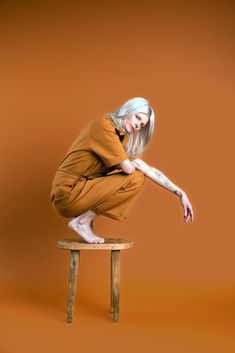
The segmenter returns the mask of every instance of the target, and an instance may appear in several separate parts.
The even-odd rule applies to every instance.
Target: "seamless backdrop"
[[[79,297],[76,309],[78,319],[84,323],[83,338],[89,336],[90,325],[104,351],[97,332],[111,329],[109,341],[118,340],[117,351],[130,344],[141,352],[147,341],[154,350],[158,349],[162,352],[216,352],[231,353],[235,343],[233,339],[235,282],[234,249],[234,194],[233,187],[234,145],[234,7],[231,1],[153,2],[69,2],[2,2],[0,7],[1,39],[1,177],[1,295],[5,314],[3,352],[29,352],[39,332],[49,340],[46,347],[42,339],[37,347],[38,351],[58,347],[57,352],[64,351],[67,337],[72,347],[75,343],[79,324],[75,322],[70,330],[64,323],[65,304],[67,287],[68,254],[56,248],[57,240],[75,235],[67,227],[67,220],[58,215],[51,205],[49,197],[51,183],[57,168],[74,139],[88,121],[113,110],[131,97],[141,96],[149,100],[156,113],[156,127],[152,141],[144,153],[144,160],[161,171],[186,192],[194,208],[195,223],[183,223],[183,211],[178,197],[148,180],[129,213],[126,221],[120,223],[101,216],[95,222],[95,230],[102,236],[127,238],[135,241],[135,247],[122,254],[122,290],[121,294],[122,326],[115,329],[106,317],[109,285],[109,254],[86,253],[82,258],[79,273]],[[47,327],[54,333],[48,338],[42,327]],[[12,333],[22,338],[16,341],[10,339]],[[22,339],[28,336],[27,325],[31,326],[30,338]],[[59,331],[60,339],[54,343]],[[49,316],[49,322],[42,321]]]

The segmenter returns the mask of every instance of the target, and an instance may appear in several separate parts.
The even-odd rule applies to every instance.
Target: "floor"
[[[1,315],[1,327],[0,353],[28,353],[49,352],[63,353],[68,350],[83,349],[87,351],[110,352],[130,351],[136,353],[144,351],[166,353],[235,353],[235,287],[230,283],[221,283],[210,281],[158,281],[154,282],[149,280],[129,282],[125,278],[121,283],[121,306],[120,319],[118,323],[113,323],[109,308],[109,284],[105,281],[92,283],[93,290],[90,290],[91,284],[85,283],[78,283],[76,302],[73,323],[66,324],[66,288],[52,286],[48,289],[39,288],[28,289],[23,292],[16,289],[2,295],[0,307]]]

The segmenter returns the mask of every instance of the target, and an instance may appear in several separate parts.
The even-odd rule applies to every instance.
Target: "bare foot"
[[[91,243],[104,243],[105,239],[97,236],[96,235],[91,228],[91,224],[92,223],[88,222],[81,224],[80,219],[81,221],[82,215],[80,215],[72,220],[68,223],[68,227],[72,230],[79,234],[86,242]]]
[[[104,243],[105,241],[105,239],[97,235],[94,230],[93,221],[92,221],[90,225],[92,232],[95,236],[95,237],[100,239],[101,241],[98,243]]]

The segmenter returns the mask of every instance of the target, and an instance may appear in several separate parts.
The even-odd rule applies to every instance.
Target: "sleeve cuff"
[[[121,155],[123,156],[119,156],[112,159],[107,160],[105,163],[107,167],[112,167],[110,166],[116,165],[120,163],[129,158],[126,154]]]

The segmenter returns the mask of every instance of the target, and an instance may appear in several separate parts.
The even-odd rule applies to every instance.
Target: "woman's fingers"
[[[194,220],[194,216],[193,211],[191,204],[188,205],[190,206],[188,206],[191,219],[192,222]]]
[[[188,206],[186,201],[183,206],[184,206],[184,218],[185,222],[187,222],[188,210]]]
[[[181,202],[184,209],[184,221],[187,222],[191,217],[191,221],[195,220],[194,219],[194,217],[193,210],[191,204],[188,199],[186,195],[184,194],[185,195],[181,198]]]
[[[191,221],[195,220],[194,219],[193,211],[191,205],[188,205],[184,207],[184,221],[187,222],[188,222],[188,221],[191,217]]]
[[[191,221],[195,220],[194,219],[194,217],[192,207],[189,206],[188,209],[188,218],[191,218]]]
[[[189,215],[187,213],[184,217],[184,220],[187,224],[189,217]]]
[[[187,207],[184,207],[184,222],[187,222],[188,220],[188,212]]]

